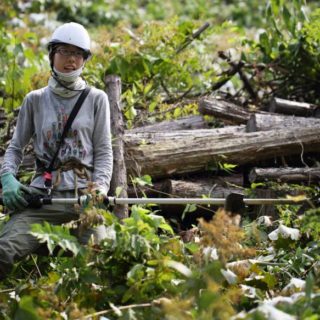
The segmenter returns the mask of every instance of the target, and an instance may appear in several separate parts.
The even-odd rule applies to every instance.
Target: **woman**
[[[40,244],[30,233],[30,224],[46,222],[57,225],[79,218],[78,214],[74,209],[73,205],[44,205],[38,209],[27,208],[28,204],[24,197],[25,193],[49,194],[53,197],[65,198],[74,197],[77,192],[86,189],[90,180],[95,190],[100,193],[106,195],[108,191],[112,173],[113,160],[111,143],[109,103],[107,95],[101,90],[91,87],[60,148],[58,148],[63,129],[72,110],[82,92],[87,88],[86,82],[80,77],[86,62],[91,57],[90,44],[90,38],[86,30],[82,25],[71,22],[58,27],[53,33],[48,46],[51,69],[51,76],[46,87],[30,92],[23,101],[12,140],[6,151],[1,171],[1,177],[3,200],[6,207],[11,210],[11,216],[9,220],[4,226],[0,234],[0,277],[4,277],[11,269],[15,261],[37,250]],[[36,173],[29,187],[22,185],[15,177],[22,160],[24,147],[32,140],[36,159]],[[94,232],[96,242],[102,238],[103,225],[80,236],[79,241],[85,244]],[[57,151],[57,155],[51,175],[53,188],[47,184],[48,175],[44,174],[50,166],[50,162]]]

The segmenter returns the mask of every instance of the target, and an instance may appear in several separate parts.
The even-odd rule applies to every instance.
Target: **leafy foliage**
[[[319,54],[318,47],[319,33],[317,28],[319,13],[317,10],[311,14],[310,19],[306,14],[306,7],[304,1],[294,1],[293,6],[291,8],[282,1],[270,1],[270,5],[267,11],[268,22],[273,27],[264,30],[260,33],[258,41],[244,41],[253,49],[242,53],[242,58],[249,63],[256,61],[256,65],[252,71],[255,80],[253,85],[261,90],[260,94],[267,98],[271,95],[299,101],[309,101],[313,103],[319,103],[318,89],[319,75]]]
[[[162,217],[140,206],[134,206],[132,215],[120,223],[110,212],[104,211],[108,237],[98,246],[87,246],[75,251],[73,258],[58,257],[50,259],[41,277],[34,273],[30,281],[26,278],[9,290],[0,290],[2,318],[29,318],[36,319],[50,318],[61,319],[76,319],[107,314],[111,319],[146,318],[205,319],[213,317],[220,319],[229,318],[244,309],[253,311],[245,315],[247,319],[254,319],[259,314],[264,319],[266,300],[278,293],[283,299],[274,300],[275,311],[296,315],[303,319],[318,312],[319,267],[318,263],[320,251],[319,244],[307,237],[302,241],[295,240],[279,244],[273,240],[257,241],[258,246],[254,250],[244,247],[248,243],[247,233],[233,223],[233,219],[220,210],[211,222],[202,221],[192,243],[184,243],[172,230]],[[49,247],[54,243],[64,249],[71,249],[78,245],[66,229],[35,225],[32,231],[42,239],[46,239]],[[6,283],[7,287],[16,280],[9,278]],[[263,233],[264,225],[255,225]],[[287,239],[283,233],[283,240]],[[199,237],[201,241],[194,241]],[[248,225],[245,229],[253,227]]]
[[[19,31],[15,32],[8,32],[4,27],[0,27],[1,46],[0,67],[0,73],[1,91],[0,104],[8,113],[13,112],[21,103],[26,94],[33,88],[33,84],[31,80],[44,63],[43,54],[35,55],[38,53],[34,51],[34,47],[38,45],[38,39],[36,33],[28,32],[20,33]]]

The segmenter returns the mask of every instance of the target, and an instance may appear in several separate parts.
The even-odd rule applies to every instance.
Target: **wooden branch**
[[[277,181],[278,182],[288,182],[292,183],[307,182],[309,183],[314,182],[320,182],[320,167],[314,168],[291,168],[287,167],[285,168],[253,168],[249,174],[249,178],[251,182]]]
[[[204,24],[189,37],[183,42],[181,46],[177,49],[176,54],[178,54],[186,48],[192,41],[200,36],[210,25],[207,21],[205,24]]]
[[[219,89],[229,81],[235,74],[240,72],[242,67],[244,66],[244,63],[240,61],[239,63],[230,63],[230,61],[228,61],[231,67],[223,73],[224,77],[221,76],[222,79],[216,83],[211,87],[211,91],[214,91]],[[229,60],[228,58],[223,51],[219,51],[218,53],[219,57],[225,60]]]
[[[122,113],[120,100],[121,94],[121,79],[117,76],[111,75],[107,75],[104,80],[105,81],[106,89],[109,98],[111,113],[111,124],[112,136],[114,137],[113,144],[113,154],[114,158],[113,165],[113,172],[112,179],[110,185],[110,195],[116,195],[117,188],[121,188],[120,197],[127,197],[127,173],[124,155],[124,145],[123,141],[124,131],[124,123]],[[128,215],[128,205],[121,205],[117,204],[114,208],[114,214],[120,218],[126,218]]]
[[[243,108],[240,107],[232,103],[223,100],[219,100],[214,98],[205,98],[199,101],[199,112],[202,114],[211,115],[219,119],[225,120],[229,121],[234,124],[245,124],[250,119],[251,113]]]
[[[270,102],[269,108],[269,112],[280,113],[299,116],[311,117],[315,117],[320,118],[320,110],[319,106],[303,102],[292,101],[279,98],[273,98]]]
[[[264,131],[269,130],[289,128],[296,127],[300,128],[317,126],[320,127],[320,119],[314,118],[298,117],[290,115],[286,115],[266,113],[257,113],[251,115],[247,123],[247,132]]]
[[[256,101],[258,97],[257,93],[254,90],[248,78],[242,69],[244,65],[245,65],[243,61],[240,61],[237,63],[233,61],[222,51],[219,52],[219,57],[227,61],[231,67],[231,70],[236,70],[236,71],[239,75],[239,76],[243,83],[244,87],[244,88],[249,94],[254,101]]]

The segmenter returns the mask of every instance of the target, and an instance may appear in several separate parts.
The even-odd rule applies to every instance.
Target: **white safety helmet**
[[[84,50],[86,54],[85,55],[85,59],[87,59],[91,56],[90,45],[90,37],[86,29],[80,24],[73,22],[69,22],[71,23],[66,23],[58,27],[53,33],[50,41],[48,45],[49,54],[53,52],[54,47],[59,44],[68,44],[76,46]]]

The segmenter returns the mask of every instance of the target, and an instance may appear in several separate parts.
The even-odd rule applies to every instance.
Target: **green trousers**
[[[52,205],[43,205],[40,209],[27,208],[21,211],[12,212],[9,219],[0,231],[0,279],[5,278],[12,268],[15,262],[36,251],[41,245],[37,239],[30,234],[30,225],[36,223],[41,224],[45,221],[53,225],[60,225],[75,220],[79,219],[79,214],[74,208],[74,204],[54,204]],[[80,243],[84,244],[88,243],[89,239],[93,239],[96,244],[104,238],[106,233],[104,225],[101,225],[94,228],[88,229],[80,233],[75,230],[74,234],[76,235]],[[57,198],[74,198],[74,191],[53,191],[52,197]],[[34,192],[45,194],[44,191],[33,189]]]

